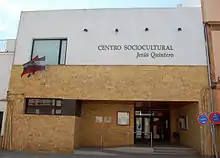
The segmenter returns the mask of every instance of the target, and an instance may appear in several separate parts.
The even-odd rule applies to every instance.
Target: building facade
[[[207,62],[203,27],[202,12],[201,8],[183,8],[146,9],[110,9],[76,10],[42,11],[22,12],[18,32],[14,62],[12,67],[10,85],[8,95],[8,110],[3,147],[7,149],[24,150],[38,150],[69,153],[73,152],[75,148],[86,147],[111,147],[131,145],[142,143],[152,145],[163,142],[179,142],[184,145],[192,148],[199,152],[204,154],[204,143],[202,130],[196,119],[199,113],[204,111],[208,105],[203,103],[201,95],[208,86]],[[38,72],[30,77],[21,77],[23,65],[37,55],[41,57],[46,55],[46,71]],[[211,154],[211,149],[208,149],[207,153]]]
[[[213,91],[214,105],[214,111],[220,111],[220,91],[219,87],[220,79],[220,64],[219,62],[220,58],[219,54],[220,48],[219,44],[220,36],[220,9],[219,11],[220,2],[217,0],[207,1],[209,0],[202,0],[203,16],[204,24],[206,32],[206,41],[208,46],[208,50],[210,58],[210,59],[211,79],[213,87]],[[220,139],[220,126],[218,125],[215,127],[216,131],[216,140]],[[220,144],[217,140],[217,144],[218,152],[220,152]]]
[[[2,142],[2,138],[4,133],[4,128],[6,116],[7,97],[7,93],[9,84],[11,71],[13,60],[14,54],[15,40],[11,40],[0,40],[0,67],[1,65],[0,74],[0,95],[0,131],[1,133],[0,142]]]

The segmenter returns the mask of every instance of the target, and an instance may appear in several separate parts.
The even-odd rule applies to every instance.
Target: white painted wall
[[[11,39],[3,40],[0,39],[0,53],[4,53],[2,52],[6,53],[7,52],[14,53],[15,49],[15,42],[16,40],[15,39]]]
[[[6,99],[7,95],[8,88],[9,84],[11,71],[12,65],[14,54],[15,53],[0,53],[0,68],[1,66],[0,71],[0,100],[2,100]]]
[[[13,52],[14,54],[15,48],[15,44],[16,40],[14,39],[8,39],[6,43],[6,51],[11,52]]]
[[[14,64],[22,64],[30,60],[32,45],[32,40],[35,38],[68,38],[67,59],[65,64],[72,65],[206,65],[206,60],[201,8],[180,8],[152,9],[106,9],[84,10],[71,10],[49,11],[22,12],[17,40],[15,60]],[[136,58],[138,51],[135,50],[131,51],[119,50],[121,51],[98,51],[98,45],[130,45],[155,45],[157,44],[172,45],[174,50],[172,51],[155,51],[162,53],[173,53],[175,57],[169,58],[162,57],[153,59],[150,55],[153,51],[146,51],[149,55],[149,57]],[[182,32],[176,31],[179,27],[183,28]],[[88,29],[88,33],[83,31],[84,27]],[[115,33],[115,28],[119,29],[119,33]],[[149,31],[145,32],[145,27],[149,28]],[[139,53],[144,53],[145,51],[139,51]]]
[[[0,85],[0,111],[2,111],[4,112],[3,117],[2,126],[1,135],[3,135],[4,125],[5,124],[6,112],[7,100],[6,102],[8,88],[10,79],[12,65],[13,61],[14,53],[0,53]]]

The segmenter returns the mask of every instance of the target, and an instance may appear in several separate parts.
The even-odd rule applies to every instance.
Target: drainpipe
[[[212,83],[211,69],[210,54],[209,56],[210,52],[209,51],[210,49],[208,41],[208,35],[207,28],[207,24],[204,24],[204,29],[205,39],[206,55],[207,64],[208,78],[209,85],[210,95],[210,102],[211,108],[210,106],[211,112],[214,112],[214,102],[213,98]]]
[[[214,101],[213,96],[212,85],[211,70],[210,54],[209,49],[210,51],[209,47],[208,34],[207,29],[207,25],[205,22],[204,27],[205,42],[206,54],[207,65],[208,79],[209,84],[210,100],[210,106],[211,112],[214,112]],[[218,158],[218,154],[216,145],[215,136],[215,129],[213,125],[212,124],[211,122],[210,126],[212,137],[213,146],[215,155],[216,158]]]

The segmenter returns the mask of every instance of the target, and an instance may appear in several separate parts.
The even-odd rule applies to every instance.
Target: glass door
[[[143,125],[143,121],[142,117],[136,117],[136,124],[135,137],[137,139],[141,139],[142,137],[142,133],[143,127],[142,123]]]
[[[150,139],[151,136],[150,131],[151,133],[150,123],[151,125],[150,118],[151,117],[144,117],[144,138],[146,139]]]
[[[156,140],[160,140],[164,141],[165,140],[169,140],[170,137],[169,134],[170,136],[169,131],[169,118],[168,118],[165,116],[153,116],[152,119],[152,125],[151,130],[153,135],[153,139]]]
[[[163,123],[162,124],[162,119],[158,117],[154,117],[153,119],[152,126],[153,130],[152,128],[153,134],[153,139],[158,140],[162,140],[163,138],[163,133],[164,133],[162,125]]]
[[[150,143],[151,135],[152,132],[152,139],[156,141],[169,141],[170,138],[169,115],[168,111],[150,111],[150,113],[135,113],[135,128],[134,126],[135,131],[134,133],[135,143],[145,144],[149,144]]]
[[[141,142],[148,141],[146,140],[150,139],[150,135],[151,137],[150,132],[151,131],[150,124],[150,117],[142,116],[143,117],[139,116],[137,117],[135,117],[135,140]]]

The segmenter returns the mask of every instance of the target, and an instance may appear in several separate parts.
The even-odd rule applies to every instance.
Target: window
[[[52,65],[65,64],[66,53],[67,47],[67,39],[34,39],[33,42],[31,58],[35,57],[37,54],[39,57],[46,56],[46,64],[48,65]]]
[[[0,114],[0,134],[2,130],[3,120],[3,116],[4,112],[1,111]]]
[[[65,99],[47,98],[26,98],[26,106],[25,113],[28,114],[47,115],[60,115],[71,116],[75,116],[80,117],[81,115],[81,111],[82,101],[73,99]]]
[[[188,116],[180,116],[179,119],[179,129],[182,130],[188,130]]]
[[[36,99],[28,98],[30,99],[26,99],[26,112],[24,113],[28,114],[32,114],[47,115],[61,115],[62,113],[62,100],[60,99]]]

